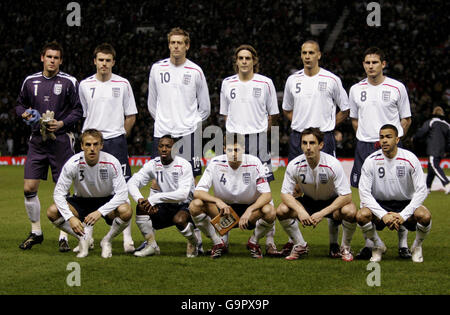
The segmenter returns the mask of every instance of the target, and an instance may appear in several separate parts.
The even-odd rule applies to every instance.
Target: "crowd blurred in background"
[[[40,49],[45,42],[56,40],[64,46],[63,71],[75,76],[79,81],[96,72],[93,63],[93,50],[100,43],[107,42],[113,45],[117,52],[116,64],[112,71],[130,80],[133,89],[139,113],[129,141],[129,155],[150,155],[154,123],[147,110],[147,90],[149,70],[153,63],[169,56],[166,33],[173,27],[178,26],[190,32],[191,46],[187,57],[202,67],[208,82],[211,101],[211,117],[203,124],[224,127],[224,122],[219,114],[219,94],[222,80],[233,73],[232,58],[234,48],[245,43],[253,45],[259,53],[260,73],[272,78],[277,90],[280,112],[285,81],[292,72],[302,68],[300,57],[300,44],[307,39],[316,39],[323,50],[320,66],[340,76],[346,90],[365,77],[362,61],[364,49],[376,45],[385,51],[388,64],[384,73],[404,83],[408,91],[413,115],[411,128],[403,141],[405,147],[420,156],[425,156],[424,146],[414,140],[414,134],[424,121],[431,117],[432,107],[438,105],[444,108],[448,121],[450,104],[449,63],[448,59],[450,44],[448,14],[450,5],[444,1],[415,1],[401,4],[397,1],[379,1],[381,9],[381,27],[367,26],[367,3],[363,2],[298,0],[198,1],[78,1],[81,9],[81,26],[69,26],[66,20],[69,13],[66,2],[42,0],[30,1],[0,1],[0,52],[2,57],[0,63],[0,155],[25,155],[30,130],[15,113],[16,100],[25,77],[41,70]],[[348,120],[336,129],[337,157],[354,157],[355,135]],[[281,113],[278,123],[280,127],[280,156],[287,156],[289,123]],[[323,51],[337,22],[346,10],[348,15],[331,51]],[[316,35],[313,25],[327,24],[323,31]]]

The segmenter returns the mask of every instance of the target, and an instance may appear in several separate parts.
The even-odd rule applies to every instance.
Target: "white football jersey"
[[[320,71],[312,77],[305,74],[303,69],[291,75],[287,80],[285,87],[282,108],[287,111],[293,111],[291,128],[299,132],[310,127],[316,127],[325,132],[334,130],[336,121],[336,104],[342,112],[349,109],[347,94],[342,85],[340,78],[321,67]]]
[[[259,133],[267,130],[268,124],[268,115],[274,115],[279,114],[276,91],[274,85],[271,79],[259,74],[254,74],[253,79],[246,82],[240,81],[239,76],[235,75],[229,77],[223,80],[221,89],[220,100],[220,114],[227,115],[226,126],[226,131],[241,134],[250,134]]]
[[[304,154],[297,157],[288,164],[285,174],[282,186],[281,193],[288,194],[294,194],[295,187],[298,183],[305,195],[315,200],[325,200],[344,195],[351,194],[351,190],[349,181],[346,176],[341,163],[334,157],[324,152],[320,152],[320,160],[317,166],[313,170],[309,165]]]
[[[140,198],[144,198],[139,189],[147,185],[155,178],[161,191],[159,192],[153,192],[148,199],[151,205],[162,203],[189,203],[192,199],[195,186],[191,164],[186,160],[180,156],[176,156],[170,165],[162,165],[160,157],[148,161],[138,172],[134,174],[128,182],[128,190],[133,199],[137,202]]]
[[[80,83],[79,92],[80,99],[83,109],[83,116],[86,117],[82,130],[83,132],[87,129],[96,129],[102,132],[104,139],[109,139],[117,137],[126,133],[124,126],[124,122],[125,116],[134,115],[138,113],[132,88],[128,80],[112,73],[111,80],[104,82],[98,80],[94,75],[85,79]]]
[[[212,185],[214,192],[214,196],[219,198],[228,204],[253,204],[259,197],[263,193],[271,192],[270,187],[265,177],[265,171],[261,162],[257,157],[246,154],[242,154],[242,162],[238,169],[233,170],[229,164],[226,154],[215,157],[211,160],[195,189],[208,192]]]
[[[210,113],[210,103],[208,87],[205,77],[202,70],[199,66],[187,59],[183,65],[177,66],[171,63],[169,57],[152,65],[149,77],[148,96],[148,108],[151,115],[155,121],[154,132],[154,137],[160,137],[166,134],[178,137],[190,134],[194,132],[199,122],[207,119]]]
[[[97,210],[104,216],[108,214],[122,204],[129,203],[127,186],[122,171],[120,163],[113,155],[101,151],[98,163],[92,167],[87,164],[84,157],[84,152],[82,151],[71,157],[64,165],[54,190],[54,201],[59,211],[66,221],[73,216],[65,197],[70,193],[70,189],[73,183],[74,191],[74,196],[86,198],[95,197],[93,198],[115,195],[110,201]]]
[[[361,203],[361,207],[368,207],[380,220],[387,212],[375,200],[386,201],[399,201],[412,200],[409,204],[400,214],[406,220],[414,213],[415,209],[422,205],[427,196],[426,180],[420,163],[417,157],[410,151],[398,148],[398,154],[392,159],[388,158],[379,150],[370,155],[365,161],[362,167],[361,175],[359,185],[359,192]]]
[[[375,86],[368,82],[367,78],[352,86],[349,93],[350,117],[358,119],[358,128],[356,134],[358,140],[366,142],[375,142],[379,140],[379,131],[382,126],[386,124],[391,124],[397,127],[399,133],[399,137],[403,137],[403,128],[401,127],[400,120],[411,116],[410,104],[405,86],[399,81],[386,77],[383,83]]]

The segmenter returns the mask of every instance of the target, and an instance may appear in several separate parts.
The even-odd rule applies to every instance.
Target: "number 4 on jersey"
[[[220,182],[223,183],[224,186],[226,183],[226,177],[225,179],[224,175],[223,173],[220,179]]]

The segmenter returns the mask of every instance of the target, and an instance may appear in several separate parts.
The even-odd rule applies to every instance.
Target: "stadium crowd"
[[[280,109],[284,85],[287,78],[293,71],[302,68],[299,51],[301,42],[311,38],[317,40],[323,48],[330,33],[344,8],[345,1],[330,1],[323,3],[307,0],[289,1],[251,0],[244,3],[205,1],[162,1],[158,0],[133,2],[109,1],[79,1],[81,8],[81,26],[68,26],[66,20],[68,13],[65,2],[35,1],[25,4],[10,0],[0,2],[0,33],[1,37],[0,86],[0,155],[26,155],[29,131],[15,114],[14,107],[23,80],[28,74],[42,70],[38,52],[46,41],[58,40],[65,49],[62,70],[81,80],[95,72],[92,53],[94,47],[103,42],[111,43],[118,53],[115,72],[128,78],[133,87],[138,110],[137,120],[129,139],[129,155],[148,155],[151,149],[153,126],[147,107],[147,93],[148,77],[151,64],[168,56],[166,33],[175,25],[184,28],[191,33],[191,47],[187,56],[203,68],[209,87],[211,102],[211,115],[204,125],[225,126],[219,114],[219,94],[222,80],[233,73],[232,60],[233,50],[242,43],[249,43],[258,50],[262,73],[272,79],[277,90]],[[437,1],[417,1],[399,4],[395,1],[379,1],[382,9],[381,27],[368,27],[366,20],[368,12],[364,2],[347,5],[349,14],[332,50],[322,54],[321,66],[340,76],[346,90],[363,78],[362,53],[368,46],[378,46],[386,52],[388,65],[385,71],[388,75],[405,83],[410,99],[413,118],[412,125],[403,145],[420,156],[425,156],[424,148],[414,144],[411,140],[419,126],[430,117],[433,106],[441,105],[449,114],[450,88],[448,79],[450,38],[443,30],[448,29],[448,3]],[[355,137],[350,121],[338,126],[340,133],[337,145],[339,157],[353,157]],[[280,114],[280,156],[287,156],[289,122]],[[329,27],[317,36],[312,36],[310,24],[327,22]]]

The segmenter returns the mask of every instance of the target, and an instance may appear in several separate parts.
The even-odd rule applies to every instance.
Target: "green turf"
[[[232,230],[230,237],[230,254],[216,261],[206,257],[191,259],[185,258],[186,242],[174,227],[157,232],[157,238],[162,254],[156,257],[137,258],[123,253],[121,235],[113,243],[113,258],[106,260],[100,257],[99,241],[107,231],[107,225],[101,220],[95,227],[95,247],[86,259],[78,259],[73,252],[61,253],[57,251],[58,230],[54,228],[45,216],[45,210],[52,201],[53,182],[41,182],[39,197],[42,205],[41,218],[45,240],[28,251],[22,251],[17,247],[28,234],[30,228],[23,204],[23,168],[16,166],[0,166],[0,260],[3,266],[0,276],[0,294],[228,294],[233,295],[250,294],[287,295],[294,294],[450,294],[449,244],[448,229],[450,225],[449,206],[450,197],[441,192],[432,192],[424,203],[433,214],[433,227],[424,244],[424,263],[418,264],[397,259],[397,233],[386,230],[379,234],[389,248],[381,263],[381,287],[369,287],[366,283],[366,278],[371,271],[366,271],[367,261],[355,261],[348,263],[327,258],[328,246],[328,232],[326,220],[315,229],[307,228],[301,230],[311,249],[308,258],[297,261],[286,261],[282,259],[266,258],[259,260],[251,259],[245,247],[250,231]],[[66,268],[70,262],[78,262],[81,267],[81,287],[71,287],[66,284],[66,278],[72,272]],[[279,194],[284,168],[280,168],[276,174],[277,181],[272,184],[275,205],[279,204]],[[279,248],[286,242],[287,237],[277,221],[276,242]],[[354,251],[358,251],[363,245],[361,230],[357,229],[352,244]],[[140,244],[142,238],[133,219],[133,236],[136,246]],[[210,248],[211,242],[204,237],[205,248]],[[416,233],[409,233],[409,245],[413,240]],[[69,244],[73,247],[77,244],[72,237]],[[359,197],[354,193],[354,200],[358,205]]]

